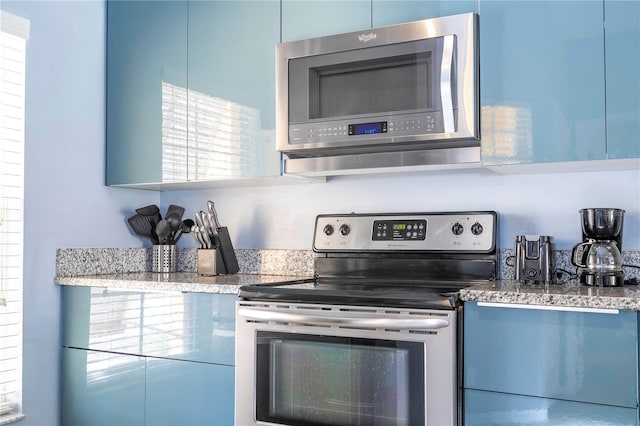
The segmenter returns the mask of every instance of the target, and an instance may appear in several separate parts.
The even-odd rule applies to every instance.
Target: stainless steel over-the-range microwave
[[[278,150],[285,154],[285,173],[330,175],[355,172],[382,167],[399,167],[403,169],[425,166],[450,166],[476,164],[479,160],[478,18],[475,13],[464,14],[411,22],[356,32],[278,44],[276,48],[276,137]]]

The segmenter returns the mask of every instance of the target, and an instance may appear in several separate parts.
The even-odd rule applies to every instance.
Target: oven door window
[[[257,332],[256,420],[285,425],[357,425],[394,426],[424,424],[425,400],[424,343],[268,332]]]

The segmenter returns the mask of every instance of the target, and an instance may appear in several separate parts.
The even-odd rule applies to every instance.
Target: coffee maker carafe
[[[610,286],[619,286],[624,284],[624,274],[622,270],[622,250],[621,246],[624,210],[611,208],[591,208],[580,210],[582,222],[582,233],[583,241],[574,247],[572,253],[572,263],[583,270],[580,275],[580,282],[587,285]]]

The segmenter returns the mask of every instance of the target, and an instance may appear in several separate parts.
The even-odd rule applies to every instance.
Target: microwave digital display
[[[366,123],[354,124],[348,124],[348,133],[350,136],[355,135],[365,135],[372,134],[387,133],[387,121],[381,122]]]

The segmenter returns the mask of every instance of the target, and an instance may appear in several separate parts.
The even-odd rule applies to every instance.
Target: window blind
[[[29,21],[25,19],[0,10],[0,425],[21,417],[22,385],[22,312],[23,256],[24,153],[26,43],[29,33]]]

